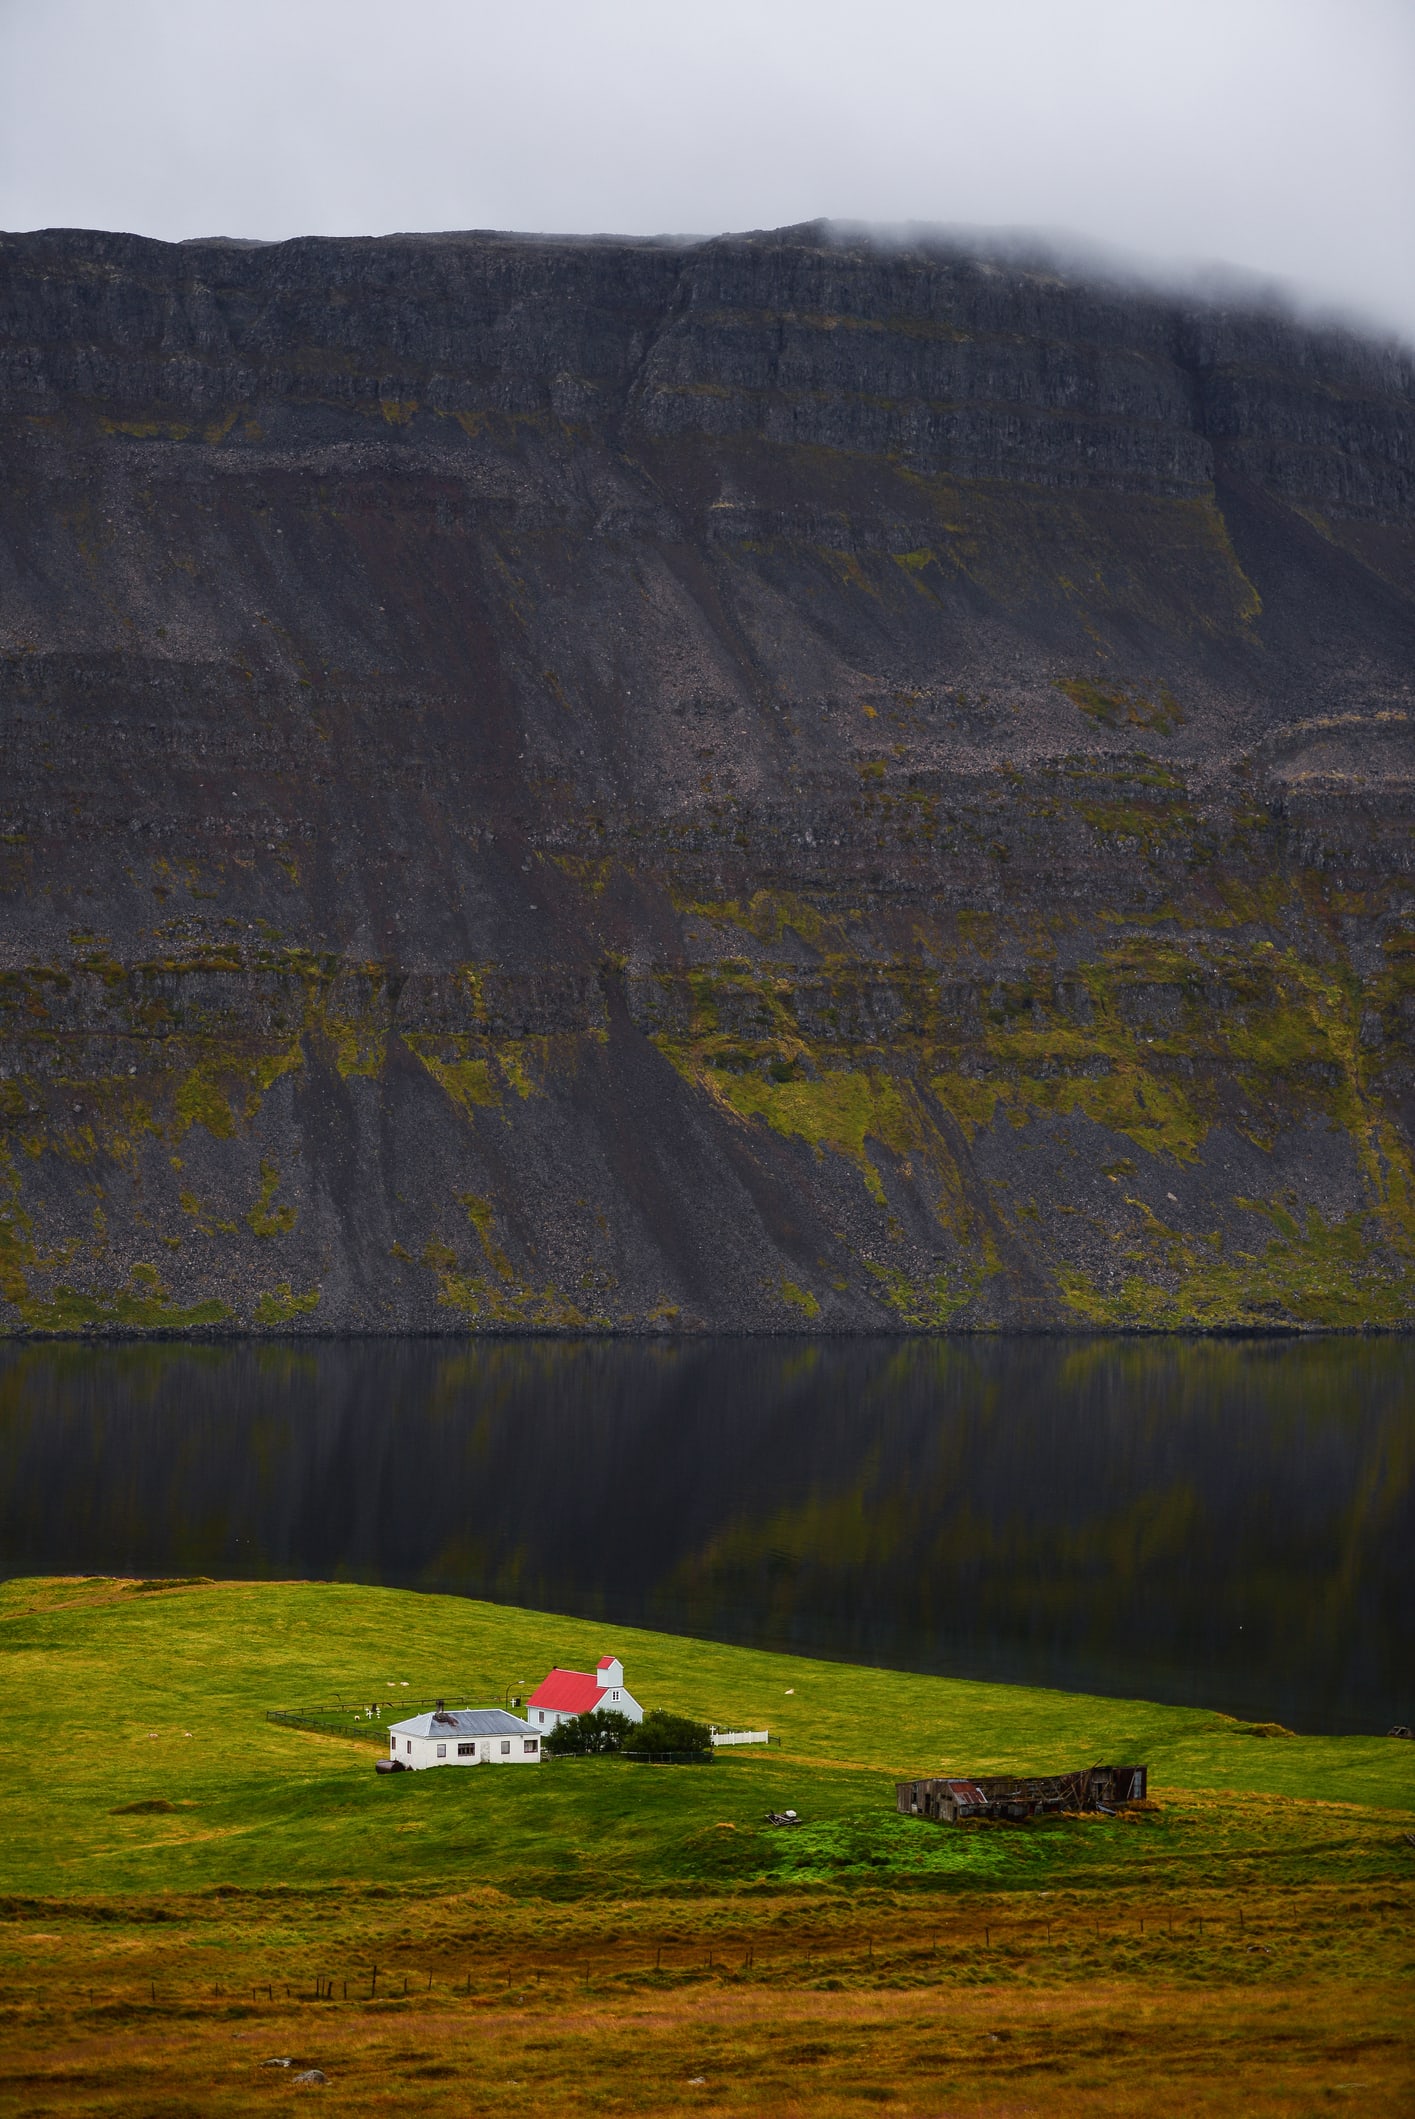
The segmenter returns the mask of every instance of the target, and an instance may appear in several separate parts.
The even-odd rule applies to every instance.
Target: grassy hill
[[[511,1891],[653,1887],[726,1868],[743,1877],[866,1874],[1026,1882],[1056,1863],[1088,1875],[1099,1857],[1148,1862],[1173,1840],[1176,1790],[1415,1810],[1415,1746],[1379,1739],[1255,1736],[1247,1725],[1202,1711],[831,1664],[462,1600],[336,1583],[206,1583],[162,1589],[102,1580],[8,1583],[0,1592],[0,1716],[9,1824],[0,1853],[0,1887],[21,1892],[122,1891],[341,1879],[479,1878]],[[736,1726],[769,1726],[780,1747],[721,1758],[710,1770],[657,1771],[613,1761],[568,1763],[508,1774],[376,1777],[373,1743],[268,1723],[266,1710],[336,1702],[378,1704],[385,1720],[438,1695],[466,1705],[529,1690],[553,1662],[588,1668],[610,1646],[620,1653],[639,1699]],[[1150,1829],[1103,1824],[1053,1835],[927,1833],[893,1815],[893,1780],[942,1769],[1048,1771],[1098,1760],[1147,1761],[1165,1815]],[[759,1831],[764,1812],[790,1804],[813,1821],[805,1833]],[[819,1832],[826,1820],[852,1834],[853,1864]],[[751,1836],[725,1853],[718,1825]]]

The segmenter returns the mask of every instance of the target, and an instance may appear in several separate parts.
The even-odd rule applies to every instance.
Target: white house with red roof
[[[530,1696],[526,1710],[528,1722],[539,1731],[549,1731],[560,1723],[586,1713],[605,1710],[617,1712],[636,1722],[643,1720],[643,1709],[624,1686],[623,1665],[617,1657],[603,1656],[592,1674],[554,1667]]]

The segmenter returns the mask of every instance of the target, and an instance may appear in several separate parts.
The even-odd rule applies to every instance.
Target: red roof
[[[612,1667],[616,1660],[613,1656],[605,1655],[599,1661],[597,1665],[598,1669],[603,1670]]]
[[[603,1691],[592,1674],[554,1668],[531,1695],[527,1706],[545,1708],[573,1715],[597,1710],[603,1703]]]

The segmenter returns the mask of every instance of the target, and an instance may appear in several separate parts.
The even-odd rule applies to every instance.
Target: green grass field
[[[0,1888],[23,1893],[132,1891],[331,1880],[482,1880],[516,1892],[645,1888],[703,1876],[833,1876],[1033,1884],[1045,1873],[1153,1863],[1187,1833],[1173,1793],[1219,1792],[1415,1810],[1415,1745],[1381,1739],[1254,1736],[1241,1724],[1192,1710],[828,1664],[466,1601],[342,1584],[217,1584],[147,1592],[111,1582],[15,1583],[0,1588],[0,1720],[7,1826],[0,1852]],[[609,1647],[621,1654],[638,1698],[735,1726],[769,1727],[781,1747],[723,1755],[710,1769],[655,1769],[614,1761],[377,1777],[372,1744],[268,1724],[265,1711],[337,1700],[489,1702],[534,1685],[553,1662],[587,1669]],[[1145,1761],[1165,1813],[1153,1824],[1099,1821],[1080,1828],[959,1834],[924,1829],[893,1814],[894,1779],[946,1769],[1045,1771],[1099,1760]],[[1269,1802],[1242,1809],[1271,1861],[1284,1806]],[[1235,1859],[1243,1833],[1215,1821],[1211,1866]],[[763,1813],[791,1805],[811,1821],[795,1834],[764,1828]],[[171,1813],[121,1811],[142,1801],[172,1802]],[[1302,1834],[1282,1860],[1302,1866]]]
[[[541,2111],[723,2109],[853,2114],[885,2100],[904,2110],[1148,2112],[1158,2066],[1169,2098],[1201,2110],[1301,2114],[1348,2081],[1372,2112],[1407,2108],[1415,1862],[1415,1744],[1266,1734],[1208,1712],[828,1664],[466,1601],[341,1584],[219,1583],[157,1588],[96,1578],[0,1586],[0,2021],[12,2059],[0,2065],[0,2110],[115,2114],[253,2111],[275,2088],[239,2042],[251,2038],[334,2067],[326,2102],[389,2111],[411,2093],[449,2115],[469,2067],[494,2105],[530,2084]],[[271,1724],[266,1710],[375,1701],[489,1703],[530,1688],[553,1662],[587,1669],[611,1648],[639,1699],[722,1723],[771,1729],[780,1746],[723,1755],[710,1767],[643,1766],[615,1759],[377,1776],[379,1742]],[[1134,1816],[949,1829],[896,1815],[894,1779],[942,1769],[1043,1771],[1107,1760],[1148,1763],[1153,1807]],[[910,2102],[898,2056],[917,2049],[926,2079],[959,2103]],[[637,2066],[603,2079],[612,2025],[637,2040]],[[807,1820],[797,1831],[771,1828],[763,1813],[792,1805]],[[939,2008],[959,2031],[942,2076]],[[1017,2064],[1000,2089],[999,2052]]]

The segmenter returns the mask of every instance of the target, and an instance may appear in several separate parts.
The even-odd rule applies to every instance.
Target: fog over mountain
[[[530,11],[475,0],[414,0],[391,17],[371,0],[130,0],[120,9],[94,0],[0,7],[0,227],[111,227],[170,239],[502,228],[657,235],[771,227],[827,217],[889,225],[1066,229],[1181,271],[1217,262],[1257,273],[1414,337],[1415,11],[1397,0],[998,0],[881,0],[865,12],[840,0],[723,0],[711,9],[664,8],[657,0],[547,0]]]

